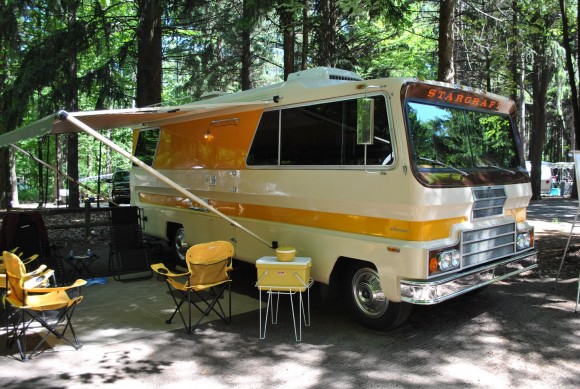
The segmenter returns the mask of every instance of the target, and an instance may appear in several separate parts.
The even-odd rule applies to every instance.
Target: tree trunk
[[[8,148],[0,148],[0,165],[1,169],[0,173],[0,204],[3,209],[10,210],[12,207],[10,193],[10,173],[9,168],[10,164],[9,157],[9,152]]]
[[[302,31],[302,39],[301,62],[301,70],[306,70],[307,66],[309,51],[309,35],[310,31],[309,24],[310,23],[308,15],[309,7],[309,0],[304,0],[303,12]]]
[[[162,54],[161,17],[163,0],[138,0],[139,24],[137,30],[138,47],[137,62],[137,84],[136,103],[137,107],[143,107],[161,102],[162,82]]]
[[[337,34],[338,8],[337,10],[336,0],[320,0],[318,4],[319,23],[318,40],[318,57],[316,61],[319,66],[333,66],[336,58]]]
[[[573,63],[573,55],[570,43],[570,35],[566,10],[565,0],[559,0],[562,19],[563,39],[563,45],[565,49],[566,57],[566,64],[571,92],[572,107],[573,115],[573,126],[576,139],[580,139],[580,108],[578,100],[578,90],[575,78],[575,71]],[[579,145],[576,145],[577,150]]]
[[[242,90],[246,90],[251,89],[252,85],[251,84],[250,72],[251,66],[251,38],[250,34],[251,26],[251,8],[252,4],[248,4],[248,0],[243,0],[243,15],[241,37],[242,44],[241,67],[241,84]]]
[[[295,72],[295,36],[294,19],[292,11],[289,6],[284,4],[284,1],[281,1],[277,8],[279,16],[283,39],[283,56],[284,80],[287,80],[289,74]]]
[[[77,182],[79,177],[78,158],[78,133],[74,132],[67,135],[67,175],[71,177],[75,182],[69,181],[69,189],[67,201],[69,208],[80,208],[80,199],[79,188]],[[70,48],[68,68],[67,103],[68,109],[74,112],[79,110],[78,101],[78,93],[77,70],[78,66],[77,49],[75,44],[71,44]],[[78,3],[71,2],[71,8],[69,11],[69,26],[72,26],[76,21],[76,14]]]
[[[11,195],[12,201],[12,206],[17,207],[21,204],[19,202],[18,191],[18,183],[16,169],[16,160],[15,153],[14,149],[10,148],[9,150],[10,170]]]
[[[525,117],[526,113],[525,98],[525,91],[524,86],[526,71],[526,64],[524,52],[517,41],[518,37],[519,12],[518,1],[514,0],[512,3],[512,28],[511,53],[510,68],[512,75],[513,84],[514,86],[510,97],[516,102],[516,123],[522,146],[525,159],[528,159],[528,146],[526,132],[526,124]]]
[[[547,96],[549,84],[553,70],[553,66],[546,56],[546,44],[540,36],[533,44],[534,53],[534,58],[532,75],[533,109],[532,126],[530,140],[530,152],[532,191],[532,199],[537,200],[541,199],[541,167],[542,155],[546,137],[547,123],[547,116],[546,112],[547,106]]]
[[[439,25],[438,50],[438,81],[453,83],[455,76],[453,56],[454,36],[454,13],[456,2],[456,0],[440,0]]]
[[[45,169],[41,163],[37,163],[38,175],[38,183],[37,181],[38,189],[38,208],[43,208],[45,205],[45,201],[46,197],[45,192],[47,190],[47,186],[44,183],[44,178]],[[43,155],[43,146],[45,142],[49,142],[47,134],[38,140],[37,147],[37,158],[42,161],[51,162],[47,157]],[[58,181],[55,180],[54,186],[58,188]],[[54,137],[57,138],[58,134]]]
[[[64,151],[64,144],[62,143],[60,134],[55,134],[55,168],[62,172],[64,157],[63,158]],[[63,184],[63,180],[57,172],[54,172],[54,192],[53,194],[57,204],[58,205],[60,201],[59,191]],[[48,191],[48,186],[45,186],[45,191]],[[39,172],[39,178],[41,175]]]

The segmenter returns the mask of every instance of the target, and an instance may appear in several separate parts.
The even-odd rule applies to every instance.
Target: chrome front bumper
[[[530,270],[537,267],[537,251],[528,251],[517,256],[478,268],[465,273],[453,274],[445,278],[441,279],[426,281],[406,280],[402,279],[400,285],[401,293],[401,301],[407,302],[415,304],[426,305],[436,304],[484,286]]]

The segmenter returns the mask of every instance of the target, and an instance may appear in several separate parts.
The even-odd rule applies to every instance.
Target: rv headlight
[[[533,235],[528,231],[522,233],[518,233],[516,237],[516,246],[518,251],[520,251],[528,248],[531,247],[531,243]]]
[[[438,259],[439,269],[443,272],[459,268],[460,263],[460,254],[458,250],[448,250],[442,252],[438,255]]]

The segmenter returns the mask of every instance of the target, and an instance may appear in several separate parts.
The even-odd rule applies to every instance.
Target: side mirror
[[[366,98],[362,98],[357,100],[357,145],[372,145],[374,141],[374,99]]]

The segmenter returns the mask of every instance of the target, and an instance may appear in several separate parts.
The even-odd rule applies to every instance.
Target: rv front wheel
[[[177,265],[185,266],[187,248],[188,248],[187,244],[185,241],[185,232],[184,228],[180,226],[180,227],[176,228],[172,236],[172,246],[173,255]]]
[[[362,325],[370,329],[381,330],[395,328],[404,322],[408,317],[411,311],[412,305],[407,303],[397,303],[389,301],[385,296],[382,290],[379,277],[376,270],[363,263],[356,263],[348,270],[344,289],[346,300],[350,311],[358,322]]]

